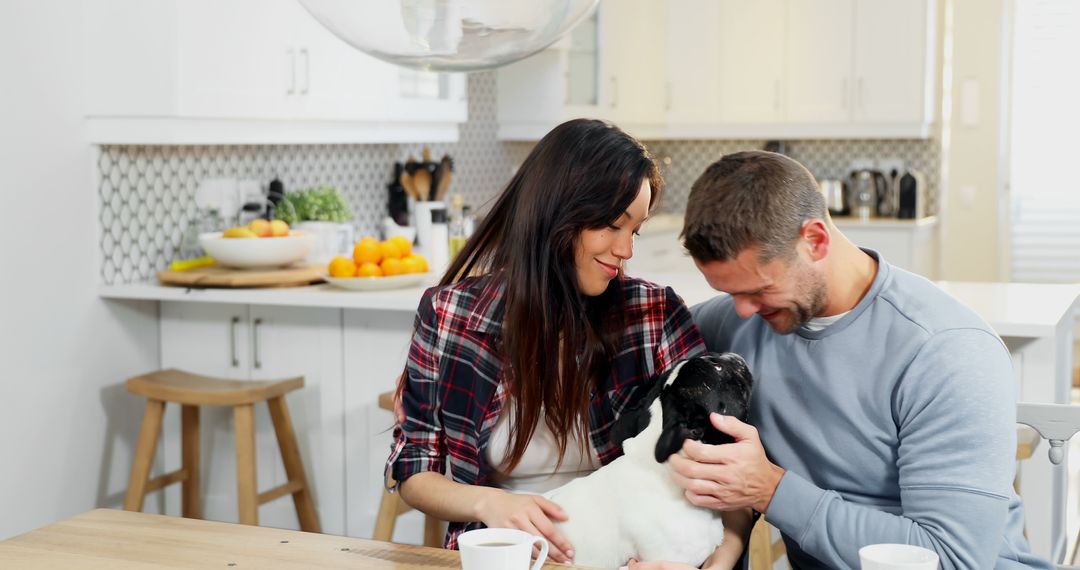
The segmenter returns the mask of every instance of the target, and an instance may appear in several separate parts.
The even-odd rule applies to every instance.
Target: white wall
[[[1006,125],[1001,116],[1007,91],[1003,89],[1003,43],[1007,20],[1007,0],[948,0],[942,2],[945,10],[952,10],[952,34],[951,118],[945,117],[949,131],[943,150],[942,218],[940,278],[947,280],[980,281],[999,281],[1005,278],[1002,242],[1005,230],[999,222],[999,202],[1007,168],[1002,152],[1002,135]]]
[[[91,147],[81,141],[80,19],[82,3],[77,0],[5,0],[0,3],[0,251],[0,417],[0,540],[99,506],[120,506],[143,402],[123,390],[124,378],[153,368],[157,361],[156,304],[104,302],[95,295],[98,281],[96,195],[92,182]]]

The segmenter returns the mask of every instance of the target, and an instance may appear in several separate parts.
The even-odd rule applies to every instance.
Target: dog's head
[[[668,457],[679,450],[686,439],[694,439],[710,444],[730,443],[734,439],[714,428],[709,418],[710,413],[734,416],[743,422],[747,422],[752,384],[752,376],[744,359],[735,353],[707,353],[679,362],[657,380],[643,399],[620,415],[612,430],[613,442],[621,447],[625,440],[636,436],[646,428],[652,420],[649,408],[658,397],[661,401],[662,429],[655,450],[656,461],[663,463]]]

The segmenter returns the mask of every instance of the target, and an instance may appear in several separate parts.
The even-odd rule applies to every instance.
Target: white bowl
[[[215,232],[200,234],[199,241],[205,252],[219,264],[239,268],[270,268],[288,265],[303,259],[314,246],[314,237],[303,232],[291,231],[289,236],[258,238],[223,238],[221,232]]]
[[[423,283],[433,275],[429,272],[380,277],[362,277],[342,278],[326,275],[322,277],[332,285],[344,289],[362,291],[370,291],[396,289],[411,287]]]

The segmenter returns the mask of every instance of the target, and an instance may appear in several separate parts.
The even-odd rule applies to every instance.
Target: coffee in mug
[[[546,559],[549,547],[547,542],[543,537],[530,534],[517,529],[495,528],[486,528],[466,532],[459,536],[458,543],[463,570],[540,570]],[[530,566],[533,545],[539,546],[540,552],[536,561]]]

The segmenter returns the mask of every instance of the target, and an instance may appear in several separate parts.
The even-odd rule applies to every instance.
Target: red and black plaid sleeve
[[[395,442],[387,463],[395,481],[399,484],[414,474],[428,471],[443,472],[445,465],[445,447],[440,419],[440,366],[441,340],[439,336],[438,312],[435,306],[435,289],[429,289],[422,297],[415,321],[414,332],[408,355],[405,384],[402,394],[402,404],[406,420],[397,425],[394,431]]]

